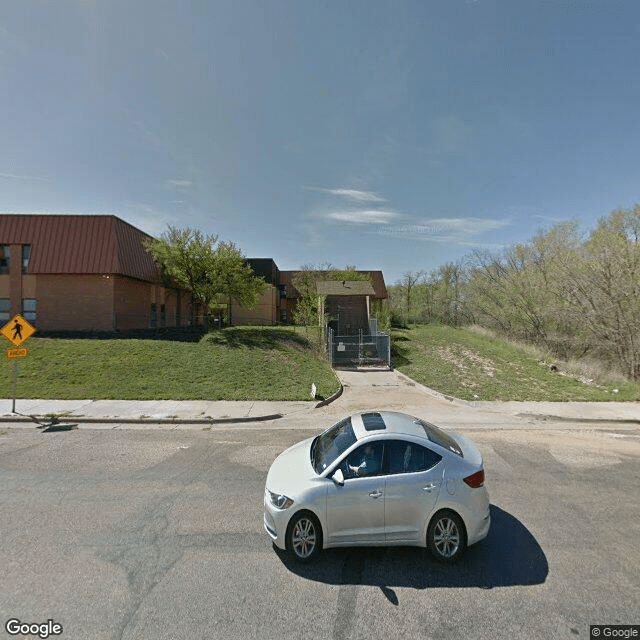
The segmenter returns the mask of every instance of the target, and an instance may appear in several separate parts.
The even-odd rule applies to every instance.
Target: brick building
[[[0,215],[0,326],[19,313],[40,331],[120,331],[134,329],[186,326],[199,322],[193,311],[189,293],[164,283],[154,262],[143,243],[151,236],[113,215],[31,215]],[[296,271],[280,271],[272,258],[249,258],[248,262],[256,275],[263,278],[268,286],[254,309],[243,308],[234,301],[231,306],[232,324],[291,324],[299,294],[291,282]],[[385,299],[387,294],[381,271],[371,271],[374,293],[370,299]],[[219,314],[227,312],[224,304]]]
[[[293,323],[298,301],[301,295],[294,285],[293,282],[299,271],[280,271],[280,285],[285,291],[284,299],[281,310],[281,321],[287,323]],[[378,270],[359,270],[358,273],[368,275],[373,289],[366,303],[369,309],[371,304],[375,301],[382,301],[387,299],[388,295],[382,271]],[[330,315],[334,315],[334,308],[329,309]],[[346,304],[346,298],[342,297],[342,304]]]
[[[236,302],[232,302],[232,314],[233,324],[294,324],[296,307],[301,294],[292,283],[299,271],[280,271],[272,258],[248,258],[248,262],[256,275],[263,278],[269,286],[266,292],[261,296],[255,309],[246,309],[239,306]],[[372,302],[386,300],[388,296],[382,271],[358,271],[370,277],[370,282],[350,283],[350,290],[339,284],[325,281],[323,286],[330,289],[324,293],[329,293],[326,310],[331,319],[335,319],[340,327],[346,331],[368,327],[368,319]]]
[[[320,308],[320,314],[328,316],[328,325],[339,335],[353,335],[361,331],[368,333],[369,329],[370,309],[370,301],[375,295],[375,291],[370,281],[319,281],[317,285],[318,294],[325,299]]]
[[[190,322],[190,298],[186,292],[163,285],[151,256],[144,248],[143,243],[150,236],[113,215],[0,215],[0,322],[5,322],[18,312],[41,331],[110,331],[165,326],[184,326]]]
[[[268,286],[266,290],[259,299],[254,309],[243,308],[236,302],[232,300],[232,309],[231,318],[234,325],[246,324],[251,325],[274,325],[283,323],[282,311],[286,306],[286,288],[281,284],[280,273],[281,273],[273,259],[269,258],[249,258],[247,260],[255,275],[264,279]]]

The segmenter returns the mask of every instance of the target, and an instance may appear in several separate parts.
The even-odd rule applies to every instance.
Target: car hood
[[[266,488],[270,491],[277,493],[284,493],[289,496],[303,489],[309,479],[316,476],[310,462],[310,448],[314,439],[313,437],[292,446],[279,455],[273,463],[267,475]]]

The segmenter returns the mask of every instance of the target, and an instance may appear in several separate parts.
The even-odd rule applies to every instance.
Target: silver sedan
[[[426,547],[438,561],[454,562],[466,547],[485,538],[490,526],[489,497],[484,484],[483,459],[477,447],[465,437],[447,433],[427,422],[398,412],[368,412],[353,415],[337,423],[319,435],[301,442],[284,451],[273,463],[268,473],[264,498],[264,527],[276,546],[287,551],[294,561],[306,562],[314,558],[322,548],[342,546],[379,545],[400,545]]]

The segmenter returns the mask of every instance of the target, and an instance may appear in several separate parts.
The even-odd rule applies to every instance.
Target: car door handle
[[[380,490],[376,490],[370,493],[369,492],[369,496],[375,499],[383,495],[383,492],[379,491]]]
[[[423,487],[423,491],[427,492],[431,492],[437,486],[435,483],[431,483]]]

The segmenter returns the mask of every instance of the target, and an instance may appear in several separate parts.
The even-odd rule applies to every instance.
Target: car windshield
[[[463,453],[460,447],[453,437],[444,432],[436,426],[421,420],[416,420],[416,422],[422,426],[428,439],[432,442],[462,457],[463,457]]]
[[[314,441],[311,448],[311,463],[318,476],[329,466],[347,449],[356,441],[350,418],[346,418],[318,436]]]

